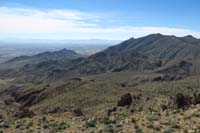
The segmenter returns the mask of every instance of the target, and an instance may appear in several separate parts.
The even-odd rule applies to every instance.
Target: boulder
[[[183,95],[182,93],[178,93],[175,97],[175,104],[176,104],[178,108],[183,108],[189,106],[191,103],[192,105],[192,100],[193,98],[192,97]]]
[[[113,108],[108,110],[107,113],[108,117],[109,116],[113,113],[111,112],[116,112],[117,111],[117,107],[113,107]]]
[[[120,106],[130,106],[132,102],[132,98],[133,99],[131,94],[129,93],[125,93],[127,94],[122,95],[120,99],[121,100],[119,100],[117,105]]]

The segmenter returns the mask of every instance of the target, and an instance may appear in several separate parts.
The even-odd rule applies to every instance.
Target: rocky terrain
[[[56,52],[46,52],[32,56],[17,57],[4,63],[0,64],[0,132],[15,132],[19,133],[28,132],[39,132],[44,133],[53,132],[59,132],[74,133],[78,132],[89,133],[134,133],[152,133],[156,132],[167,133],[181,132],[186,133],[196,133],[200,132],[200,81],[199,70],[200,66],[199,62],[200,56],[200,40],[190,36],[183,37],[167,36],[159,34],[154,34],[148,36],[136,39],[132,38],[117,45],[110,47],[103,51],[87,57],[78,54],[73,51],[64,49]]]
[[[136,72],[151,71],[159,73],[164,73],[181,76],[199,74],[200,70],[199,69],[200,48],[199,47],[200,43],[199,39],[197,39],[191,36],[182,37],[168,36],[163,35],[159,34],[153,34],[148,36],[136,39],[132,38],[117,45],[110,47],[103,51],[90,56],[84,59],[82,58],[78,58],[65,62],[61,62],[64,60],[60,60],[50,59],[54,57],[49,56],[50,60],[44,60],[34,64],[26,63],[20,66],[20,68],[16,70],[16,64],[23,61],[25,57],[17,57],[22,59],[21,61],[11,60],[7,62],[2,64],[0,67],[4,66],[4,69],[0,69],[3,73],[0,76],[13,77],[21,77],[21,80],[27,82],[40,81],[46,79],[46,77],[55,77],[50,74],[58,75],[56,79],[64,78],[81,76],[86,75],[92,75],[110,72],[114,72],[129,71]],[[46,66],[50,66],[50,69],[42,69]],[[41,75],[40,70],[46,74]],[[15,68],[10,68],[11,64]],[[60,77],[60,73],[64,74]],[[57,63],[51,61],[56,61]],[[32,75],[32,77],[29,76]]]

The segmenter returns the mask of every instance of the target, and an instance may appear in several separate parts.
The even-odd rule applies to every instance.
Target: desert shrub
[[[200,130],[200,125],[196,128],[199,130]]]
[[[138,125],[134,125],[134,128],[137,129],[140,127]]]
[[[121,124],[117,124],[116,126],[117,128],[121,128],[123,126]]]
[[[169,130],[166,130],[162,133],[173,133],[175,132],[171,129],[167,129]]]
[[[200,117],[200,113],[198,114],[199,113],[195,113],[191,115],[194,117]]]
[[[115,133],[115,131],[112,125],[108,125],[105,130],[105,132],[111,133]]]
[[[89,120],[87,121],[86,122],[86,126],[87,128],[92,127],[96,127],[96,122],[97,124],[96,120]]]
[[[136,119],[132,117],[131,120],[132,123],[136,123],[137,120]]]
[[[138,130],[137,128],[135,132],[138,133],[143,133],[143,130],[140,128],[138,128]]]
[[[156,115],[150,114],[152,115],[149,115],[145,118],[148,118],[146,119],[152,122],[152,121],[156,121],[160,118],[158,117],[160,116]]]
[[[43,127],[43,129],[48,129],[49,128],[48,124],[44,124]]]
[[[177,129],[181,127],[175,123],[171,123],[171,128],[174,128]]]
[[[8,123],[4,122],[1,122],[0,125],[0,129],[3,128],[9,128],[9,127]]]
[[[170,122],[162,122],[161,124],[168,126],[172,125],[171,124]]]
[[[48,126],[50,127],[56,132],[60,132],[64,130],[68,127],[70,126],[65,122],[58,123],[56,122],[54,123],[52,123]]]
[[[120,112],[122,113],[118,113],[116,117],[118,121],[119,120],[123,120],[128,117],[128,114],[124,112]]]
[[[104,117],[100,122],[104,124],[111,124],[116,122],[112,120],[108,117]]]
[[[187,120],[191,119],[191,116],[186,116],[182,119]]]

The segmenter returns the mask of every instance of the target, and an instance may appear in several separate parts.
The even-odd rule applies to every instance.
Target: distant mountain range
[[[123,42],[120,44],[109,48],[103,51],[91,56],[83,61],[81,65],[81,72],[86,73],[92,73],[90,74],[105,72],[114,72],[130,70],[133,71],[156,70],[168,72],[181,74],[190,72],[193,73],[200,73],[199,65],[200,66],[199,62],[200,56],[200,40],[195,38],[191,36],[179,37],[171,36],[167,36],[159,34],[154,34],[148,36],[136,39],[132,38],[128,40]],[[180,68],[177,71],[176,67]]]
[[[60,41],[40,40],[29,40],[24,41],[15,40],[17,41],[10,40],[12,41],[8,40],[4,42],[1,42],[0,40],[0,63],[4,62],[16,57],[21,56],[32,56],[43,52],[50,51],[50,52],[57,51],[64,48],[72,50],[83,55],[90,55],[101,51],[112,45],[116,44],[116,42],[108,41],[99,41],[95,42],[95,40],[83,40],[83,42],[79,41],[76,41],[76,42],[72,40],[72,42],[68,40],[69,41]]]
[[[100,74],[102,73],[127,71],[138,72],[150,71],[158,73],[164,73],[180,75],[196,74],[200,73],[200,40],[190,36],[181,37],[161,35],[162,34],[153,34],[147,36],[135,39],[136,38],[131,38],[117,45],[110,47],[103,51],[90,56],[86,58],[82,58],[82,56],[74,52],[65,49],[60,51],[54,52],[53,53],[49,52],[42,53],[31,57],[18,57],[11,60],[5,63],[0,65],[1,76],[19,77],[23,77],[22,80],[34,81],[51,80],[53,79],[56,80],[63,78],[70,78],[78,76]]]
[[[24,60],[31,61],[29,60],[39,62],[43,61],[52,60],[62,60],[75,59],[79,57],[81,57],[84,55],[81,55],[71,50],[63,49],[62,50],[53,52],[45,52],[32,56],[20,56],[12,59],[8,61],[7,60],[7,64],[9,62],[13,62],[26,61]]]
[[[31,72],[32,73],[39,71],[39,69],[44,68],[42,69],[47,69],[43,71],[47,71],[48,67],[52,67],[53,69],[53,65],[59,66],[59,65],[64,67],[69,61],[78,58],[85,57],[85,55],[82,55],[75,52],[71,50],[63,49],[62,50],[53,52],[45,52],[32,56],[20,56],[12,59],[0,65],[0,74],[9,76],[13,76],[20,72],[21,72],[27,68],[35,66],[36,67],[34,71],[33,69]],[[25,74],[20,74],[20,76],[24,75]]]

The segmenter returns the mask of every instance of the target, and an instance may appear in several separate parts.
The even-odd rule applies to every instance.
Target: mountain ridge
[[[79,76],[100,74],[110,72],[131,71],[136,72],[149,71],[162,73],[170,72],[170,74],[175,74],[186,75],[191,74],[200,73],[200,68],[199,70],[200,62],[199,60],[200,56],[200,40],[188,35],[189,36],[181,37],[171,36],[159,34],[152,34],[147,36],[139,38],[131,38],[117,45],[109,47],[103,51],[92,55],[86,58],[80,59],[76,59],[69,61],[65,62],[61,62],[57,59],[57,63],[45,60],[43,64],[47,65],[49,69],[45,69],[45,67],[37,67],[42,65],[42,63],[33,65],[28,67],[25,65],[20,69],[15,74],[19,76],[24,74],[26,75],[30,75],[30,70],[32,75],[37,76],[33,79],[40,79],[41,74],[36,71],[44,71],[44,76],[42,79],[45,77],[51,78],[53,72],[55,75],[57,71],[59,76],[58,80],[63,78],[73,77]],[[62,53],[62,50],[57,53]],[[177,71],[177,69],[180,68],[180,71]],[[54,67],[49,67],[52,65]],[[62,73],[62,75],[59,74]],[[54,79],[56,78],[52,77]]]

